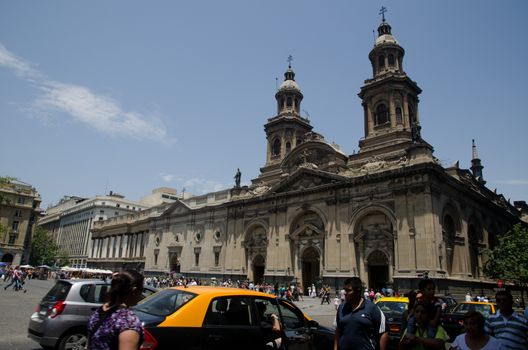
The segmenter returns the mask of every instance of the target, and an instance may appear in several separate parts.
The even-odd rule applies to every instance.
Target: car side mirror
[[[313,320],[309,320],[307,324],[308,327],[311,328],[317,328],[319,327],[319,323],[317,321]]]

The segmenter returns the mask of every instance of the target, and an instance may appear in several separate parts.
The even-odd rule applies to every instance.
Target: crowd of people
[[[144,337],[141,323],[130,307],[135,305],[141,298],[141,292],[145,284],[157,288],[209,284],[227,287],[250,289],[286,298],[294,302],[303,300],[303,289],[296,283],[284,285],[226,279],[222,281],[211,279],[203,280],[174,275],[146,277],[134,270],[124,270],[111,276],[111,286],[103,305],[93,313],[88,324],[88,349],[137,349]],[[375,304],[383,296],[399,296],[398,292],[388,289],[377,290],[365,289],[361,280],[357,277],[345,279],[343,288],[335,293],[334,303],[336,310],[335,350],[361,349],[370,350],[387,350],[389,345],[389,337],[384,314]],[[513,306],[514,302],[511,293],[505,290],[500,290],[495,295],[498,311],[486,318],[479,312],[471,311],[463,316],[464,333],[451,340],[450,350],[481,349],[485,350],[520,349],[528,349],[528,321],[525,315],[514,311]],[[420,280],[417,290],[406,294],[409,300],[408,308],[402,316],[402,333],[398,346],[398,350],[412,350],[445,349],[448,336],[441,324],[442,306],[441,300],[435,296],[436,286],[432,279]],[[5,268],[0,271],[5,284],[4,291],[11,287],[16,291],[27,291],[24,286],[25,280],[34,276],[30,271],[14,266]],[[269,320],[270,344],[275,348],[281,348],[281,327],[279,319],[276,315]],[[322,285],[318,290],[313,284],[308,286],[306,296],[321,299],[321,304],[330,302],[331,288],[327,285]],[[474,301],[468,292],[467,299]]]

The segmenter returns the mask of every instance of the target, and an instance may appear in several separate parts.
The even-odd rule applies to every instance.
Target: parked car
[[[495,314],[496,310],[496,305],[490,302],[460,302],[456,307],[449,311],[445,313],[442,317],[442,325],[448,334],[451,340],[454,340],[457,336],[463,332],[463,317],[467,312],[472,311],[477,311],[483,314],[486,319],[490,315]]]
[[[390,337],[393,342],[400,339],[402,332],[402,324],[406,324],[403,319],[405,312],[408,307],[409,301],[407,297],[383,297],[377,301],[376,304],[380,309],[384,313],[386,321],[386,325],[388,328]]]
[[[444,313],[448,312],[452,309],[458,304],[456,300],[453,297],[449,296],[437,296],[438,299],[441,300],[442,304],[442,310]]]
[[[83,349],[86,344],[86,327],[91,314],[102,305],[106,292],[110,287],[110,283],[102,280],[94,279],[84,280],[59,280],[43,298],[30,318],[28,329],[28,337],[36,341],[45,349]],[[145,285],[142,296],[147,297],[158,290]]]
[[[321,326],[300,310],[290,301],[269,294],[243,289],[201,286],[166,288],[133,308],[135,312],[143,323],[145,334],[142,349],[264,349],[266,331],[261,322],[273,314],[278,316],[283,327],[286,348],[301,350],[315,349],[328,350],[333,349],[334,330]],[[257,311],[265,309],[263,313]]]

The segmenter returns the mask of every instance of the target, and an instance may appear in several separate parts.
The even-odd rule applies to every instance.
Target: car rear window
[[[397,302],[381,301],[376,304],[380,309],[380,310],[384,312],[388,312],[390,311],[398,313],[402,313],[406,310],[407,306],[407,303],[403,302]]]
[[[196,294],[176,289],[166,289],[157,293],[146,299],[135,307],[136,310],[149,314],[159,316],[167,316],[173,313],[196,296]]]
[[[63,281],[58,281],[48,292],[44,297],[44,300],[54,301],[61,300],[65,300],[72,286],[71,283],[70,283]]]

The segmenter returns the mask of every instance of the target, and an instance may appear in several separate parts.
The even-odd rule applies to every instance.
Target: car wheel
[[[65,334],[61,339],[57,350],[84,350],[86,346],[87,342],[87,337],[85,333],[79,330],[75,331],[72,331]]]

